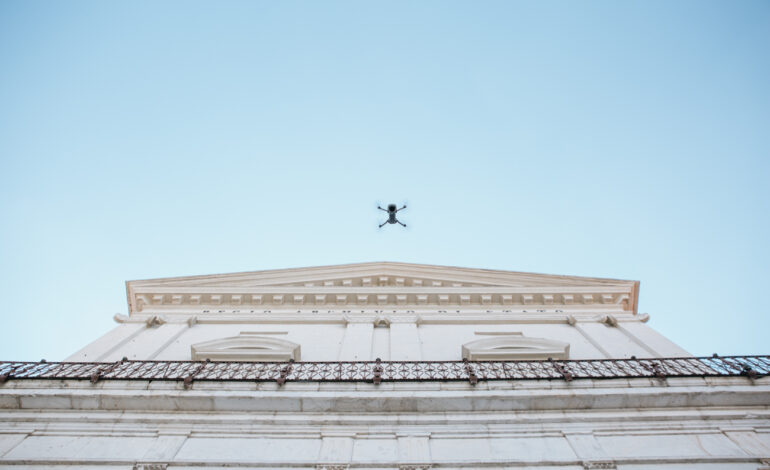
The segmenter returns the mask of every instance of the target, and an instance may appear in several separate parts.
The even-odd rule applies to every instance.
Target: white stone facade
[[[224,468],[362,468],[376,469],[469,468],[770,469],[770,377],[683,377],[614,379],[461,381],[351,382],[198,381],[187,385],[173,380],[9,380],[0,386],[0,468]],[[130,360],[325,361],[431,361],[545,359],[597,359],[683,357],[689,354],[647,326],[647,316],[636,312],[639,287],[637,282],[389,263],[365,264],[128,282],[129,316],[116,316],[118,327],[71,356],[68,361],[113,362],[125,357]]]
[[[303,361],[406,360],[461,360],[463,345],[486,338],[517,336],[568,343],[570,359],[685,356],[689,354],[644,324],[649,316],[636,314],[638,282],[388,263],[369,263],[356,265],[127,282],[130,315],[115,317],[119,324],[114,330],[66,359],[74,361],[114,361],[126,357],[133,360],[191,360],[194,345],[226,338],[262,336],[300,344]]]

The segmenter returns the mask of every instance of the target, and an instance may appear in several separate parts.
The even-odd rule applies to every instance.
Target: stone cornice
[[[445,313],[427,312],[417,313],[410,311],[385,312],[381,311],[346,311],[328,313],[284,312],[229,314],[206,314],[170,313],[158,316],[154,314],[135,314],[131,316],[116,314],[113,319],[118,323],[145,324],[149,327],[164,324],[187,324],[191,326],[198,324],[345,324],[353,323],[370,324],[415,323],[419,325],[440,324],[563,324],[591,323],[616,324],[634,322],[646,322],[649,318],[648,314],[634,315],[627,312],[616,315],[606,315],[593,312],[573,313],[521,313],[483,312]]]

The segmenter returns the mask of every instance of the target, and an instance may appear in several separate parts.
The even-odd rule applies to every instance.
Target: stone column
[[[142,332],[146,327],[144,323],[124,323],[119,325],[109,332],[64,360],[69,361],[81,361],[88,362],[105,361],[106,357]]]
[[[394,361],[412,361],[421,360],[422,356],[421,351],[421,347],[416,316],[405,316],[401,317],[390,317],[390,358]]]
[[[574,327],[588,342],[606,358],[612,358],[611,354],[598,343],[578,322],[578,321],[574,316],[570,315],[568,318],[568,324]]]
[[[347,324],[338,359],[342,361],[362,361],[371,360],[372,339],[375,317],[366,317],[350,317],[346,318]]]

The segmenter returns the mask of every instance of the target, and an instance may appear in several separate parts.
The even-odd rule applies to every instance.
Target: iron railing
[[[560,380],[630,378],[656,377],[662,379],[672,377],[715,377],[744,376],[754,379],[770,374],[770,356],[715,356],[706,357],[582,360],[489,361],[379,361],[337,362],[248,362],[136,361],[124,360],[116,362],[0,362],[0,384],[10,380],[89,380],[94,383],[100,380],[160,380],[183,381],[187,387],[194,381],[274,381],[281,385],[287,381],[322,382],[372,382],[376,384],[387,381],[469,381],[474,384],[482,380],[523,380],[552,379]]]

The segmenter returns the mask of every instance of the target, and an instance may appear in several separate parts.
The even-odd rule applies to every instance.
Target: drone
[[[396,204],[389,204],[386,209],[384,209],[378,205],[377,208],[388,213],[388,218],[386,221],[379,225],[379,229],[380,228],[387,224],[395,224],[397,223],[406,228],[406,224],[404,224],[397,219],[396,214],[407,207],[405,204],[403,207],[397,209]]]

